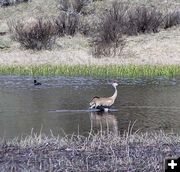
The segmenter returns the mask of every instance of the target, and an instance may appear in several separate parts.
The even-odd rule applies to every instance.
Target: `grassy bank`
[[[180,75],[180,66],[178,65],[164,66],[152,66],[148,65],[142,66],[127,65],[127,66],[112,65],[98,66],[94,65],[90,66],[86,65],[72,65],[74,66],[66,65],[39,65],[37,66],[0,66],[0,74],[7,75],[21,75],[42,76],[78,76],[105,77],[155,77],[159,76],[168,77],[172,77]]]
[[[74,61],[77,61],[83,52],[83,49],[87,54],[83,61],[91,60],[91,56],[98,55],[102,46],[102,54],[109,58],[109,61],[114,61],[110,54],[112,53],[114,56],[119,57],[118,63],[128,64],[130,60],[134,64],[157,64],[161,63],[172,64],[179,64],[179,27],[180,15],[179,10],[180,4],[178,0],[169,1],[161,0],[158,1],[136,0],[132,2],[128,0],[117,0],[118,4],[120,2],[127,5],[130,13],[124,20],[126,24],[123,28],[123,34],[121,31],[113,33],[113,28],[109,28],[114,25],[110,23],[104,24],[104,28],[96,28],[101,25],[101,13],[111,10],[115,14],[120,14],[124,12],[120,7],[116,9],[111,9],[112,2],[107,0],[99,1],[94,1],[83,8],[80,14],[74,14],[78,19],[76,24],[71,23],[71,25],[67,24],[67,28],[63,30],[60,26],[58,36],[54,36],[49,28],[51,28],[49,24],[52,24],[52,28],[63,25],[60,20],[64,20],[63,23],[67,23],[70,19],[62,19],[60,14],[63,10],[58,8],[64,5],[55,0],[46,3],[42,0],[38,0],[27,3],[22,3],[15,6],[10,6],[6,8],[0,8],[0,51],[2,59],[8,63],[24,62],[24,56],[28,56],[26,61],[28,61],[28,57],[32,58],[35,56],[41,58],[42,63],[44,59],[40,57],[43,52],[43,56],[50,56],[46,60],[50,61],[54,60],[53,56],[44,50],[45,49],[56,51],[58,63],[60,60],[59,56],[63,56],[68,61],[67,55]],[[122,21],[114,21],[115,16],[111,15],[105,20],[112,21],[115,23],[119,22],[120,26],[122,25]],[[163,16],[159,17],[154,14],[158,14],[148,7],[157,7],[157,9]],[[32,27],[33,21],[35,22],[37,17],[38,19],[40,27]],[[129,23],[129,19],[136,14],[140,9],[140,11],[137,15],[137,19],[133,17],[133,21]],[[152,23],[157,23],[160,28],[152,28]],[[74,59],[74,50],[81,51]],[[115,42],[120,43],[119,48],[113,46]],[[34,53],[26,51],[26,49],[31,49],[35,50]],[[75,29],[75,33],[71,34],[71,29]],[[145,19],[141,17],[147,14],[147,18]],[[149,20],[156,20],[158,17],[159,21],[153,21],[149,22]],[[42,48],[42,53],[36,52]],[[110,29],[112,30],[110,35],[108,35]],[[104,42],[98,42],[98,40],[104,40]],[[68,52],[64,53],[64,52],[68,47]],[[135,23],[132,28],[130,24]],[[163,22],[159,18],[163,18],[164,22]],[[118,51],[113,51],[115,47]],[[0,58],[0,63],[3,63],[1,59]],[[132,14],[130,12],[134,10],[135,10]],[[13,32],[14,28],[17,32]],[[103,35],[100,37],[96,36],[98,35]],[[79,41],[79,34],[81,38]],[[81,2],[79,0],[74,1]],[[162,22],[161,27],[159,25]],[[70,51],[71,57],[69,54]]]
[[[61,138],[53,136],[48,137],[48,136],[41,134],[32,134],[24,138],[16,139],[9,141],[0,140],[0,172],[9,171],[144,171],[159,172],[163,171],[163,166],[165,157],[176,157],[180,156],[180,136],[173,134],[166,134],[162,131],[154,133],[137,133],[125,132],[122,134],[114,134],[109,132],[94,134],[91,132],[89,136],[71,135]]]

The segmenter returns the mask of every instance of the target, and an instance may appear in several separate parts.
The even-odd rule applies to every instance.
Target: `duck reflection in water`
[[[97,111],[99,112],[91,112],[90,114],[91,128],[92,130],[109,131],[116,133],[118,133],[118,122],[115,116],[115,115],[111,114],[113,113],[111,112]]]

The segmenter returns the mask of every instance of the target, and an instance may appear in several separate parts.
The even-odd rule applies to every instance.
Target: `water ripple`
[[[56,87],[71,86],[78,89],[82,86],[91,87],[95,86],[96,85],[102,85],[109,83],[113,81],[113,79],[101,79],[86,77],[66,77],[62,76],[56,77],[39,77],[35,78],[40,82],[43,84],[42,85],[37,87],[38,86],[35,87],[33,83],[34,78],[29,76],[0,76],[0,87],[21,88],[43,88]],[[158,85],[167,86],[180,85],[180,79],[179,77],[175,78],[169,78],[157,77],[155,78],[138,78],[134,79],[128,78],[120,78],[115,80],[118,82],[122,85]]]

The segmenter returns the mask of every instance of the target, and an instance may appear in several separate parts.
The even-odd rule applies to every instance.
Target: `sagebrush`
[[[53,25],[52,21],[41,18],[37,19],[34,19],[33,21],[25,23],[21,21],[17,21],[13,26],[13,35],[14,39],[20,43],[22,47],[24,47],[28,49],[40,50],[43,49],[51,49],[56,39],[56,32],[54,24]]]

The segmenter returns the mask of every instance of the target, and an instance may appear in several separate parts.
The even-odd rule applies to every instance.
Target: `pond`
[[[85,135],[92,129],[95,131],[101,129],[107,129],[115,132],[127,130],[129,124],[135,122],[135,126],[133,127],[133,131],[139,130],[142,131],[152,131],[162,129],[166,131],[172,131],[180,133],[180,78],[175,78],[169,79],[161,78],[149,79],[145,78],[135,79],[121,78],[116,80],[119,84],[118,89],[118,96],[112,108],[114,109],[118,109],[118,111],[106,113],[91,112],[87,112],[89,102],[93,96],[110,96],[113,94],[114,90],[110,83],[113,80],[105,79],[99,79],[76,77],[40,77],[36,78],[43,84],[39,86],[33,86],[33,77],[5,76],[0,76],[0,138],[12,138],[23,135],[30,134],[32,129],[34,132],[38,132],[42,131],[43,133],[64,136],[64,134],[68,134],[77,133]],[[57,112],[52,110],[58,110]]]

